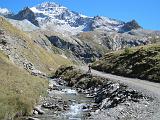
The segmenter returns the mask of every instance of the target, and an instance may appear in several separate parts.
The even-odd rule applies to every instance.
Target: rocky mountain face
[[[65,51],[71,51],[71,55],[72,54],[78,58],[82,61],[85,61],[83,62],[88,63],[94,60],[94,58],[99,58],[103,55],[100,52],[93,50],[92,46],[91,46],[86,43],[78,44],[76,45],[72,43],[64,41],[64,40],[56,36],[51,36],[49,37],[48,38],[48,39],[54,46],[59,48]]]
[[[119,31],[124,32],[141,28],[135,20],[133,20],[130,22],[125,23],[125,22],[118,20],[113,19],[101,16],[97,16],[91,17],[86,16],[73,11],[71,11],[67,8],[63,6],[59,5],[55,3],[43,3],[39,5],[31,8],[31,10],[35,13],[36,19],[37,19],[41,26],[46,27],[49,25],[53,25],[57,27],[61,27],[62,29],[70,32],[73,33],[88,31],[92,31],[97,29],[101,29],[107,31]],[[71,30],[75,30],[74,32]]]
[[[108,31],[118,31],[124,24],[124,22],[112,19],[105,17],[98,16],[92,17],[85,16],[73,11],[71,11],[67,8],[63,6],[53,3],[44,3],[37,6],[31,8],[31,10],[35,13],[36,17],[40,24],[41,25],[46,27],[51,24],[57,27],[63,27],[65,30],[73,33],[72,29],[73,30],[75,30],[74,32],[89,31],[96,29],[104,29]]]
[[[126,31],[130,31],[134,29],[134,30],[142,28],[137,22],[136,20],[132,20],[132,21],[125,23],[123,27],[122,26],[121,31],[126,32]]]
[[[32,23],[33,24],[37,26],[39,26],[39,25],[38,21],[37,21],[34,13],[27,7],[25,8],[17,14],[12,17],[14,19],[18,20],[22,20],[26,19]]]

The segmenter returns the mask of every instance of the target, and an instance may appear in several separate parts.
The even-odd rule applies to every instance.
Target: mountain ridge
[[[122,22],[122,21],[109,18],[101,16],[97,16],[91,17],[85,16],[73,11],[72,11],[65,7],[54,3],[45,2],[45,3],[40,4],[37,6],[33,6],[35,7],[30,8],[35,14],[39,23],[44,23],[44,21],[49,23],[53,23],[54,25],[59,24],[60,24],[62,28],[62,25],[69,25],[66,27],[73,28],[71,27],[75,28],[82,27],[78,29],[80,30],[78,31],[91,31],[95,29],[103,29],[107,31],[118,31],[120,28],[126,22]],[[55,23],[57,24],[54,24]]]
[[[114,19],[107,17],[101,16],[97,16],[89,17],[76,12],[69,9],[68,8],[53,2],[45,2],[32,7],[26,7],[18,12],[16,15],[9,15],[9,18],[20,20],[28,19],[26,20],[28,20],[35,25],[46,29],[52,29],[50,26],[55,26],[53,29],[57,29],[58,30],[62,32],[65,31],[69,32],[73,34],[78,34],[76,33],[83,32],[92,31],[98,29],[104,30],[107,31],[114,31],[118,32],[119,31],[124,32],[132,30],[134,30],[134,27],[128,27],[130,28],[126,30],[126,26],[124,31],[122,27],[129,23],[127,21],[127,23],[123,21]],[[29,16],[29,14],[32,14],[32,16]],[[138,28],[142,28],[141,26]]]

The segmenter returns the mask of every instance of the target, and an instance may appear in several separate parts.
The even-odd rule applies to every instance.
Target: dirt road
[[[145,80],[142,80],[134,78],[130,78],[114,75],[105,73],[98,71],[92,69],[92,74],[98,76],[106,78],[116,82],[119,82],[125,84],[130,87],[134,89],[144,93],[145,94],[150,94],[148,95],[156,97],[160,98],[160,83],[156,83]],[[86,66],[80,66],[79,68],[85,72],[89,71],[88,70],[88,67]]]

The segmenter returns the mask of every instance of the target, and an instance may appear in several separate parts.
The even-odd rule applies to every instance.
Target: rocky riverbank
[[[52,79],[49,80],[48,96],[42,98],[38,106],[34,108],[33,112],[33,116],[27,120],[140,120],[144,119],[149,120],[158,120],[158,117],[155,117],[155,115],[158,110],[159,106],[159,100],[155,97],[150,97],[139,91],[135,90],[124,84],[118,82],[114,82],[108,79],[103,78],[90,75],[92,74],[87,74],[76,68],[71,66],[68,67],[62,66],[56,72]]]
[[[115,120],[127,120],[129,119],[134,120],[149,119],[147,120],[156,119],[153,117],[159,107],[159,103],[156,98],[147,96],[142,93],[131,88],[126,85],[106,79],[95,76],[89,75],[71,66],[69,67],[62,66],[64,67],[59,68],[55,74],[54,77],[60,78],[64,80],[65,80],[67,86],[69,86],[75,89],[80,93],[84,93],[87,97],[91,97],[94,98],[94,103],[96,103],[96,108],[90,108],[95,110],[91,111],[90,112],[86,119]]]
[[[33,116],[28,118],[28,120],[74,120],[81,120],[85,119],[89,116],[90,116],[91,111],[93,111],[92,107],[96,108],[94,111],[98,108],[97,107],[96,103],[94,103],[94,100],[95,99],[86,97],[85,94],[78,93],[76,89],[69,87],[65,86],[68,84],[65,81],[59,78],[55,79],[50,79],[49,81],[50,83],[48,91],[48,96],[45,96],[47,97],[41,99],[38,105],[34,108],[33,112]]]

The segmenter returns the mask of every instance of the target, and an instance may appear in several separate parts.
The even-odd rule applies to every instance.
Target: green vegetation
[[[150,81],[160,82],[160,45],[158,44],[156,45],[150,45],[133,48],[127,48],[124,50],[108,53],[102,58],[100,60],[93,63],[92,68],[97,70],[115,74],[129,77],[133,77],[143,79],[152,80]]]
[[[130,48],[126,47],[124,50],[125,54],[130,54],[131,51]]]
[[[25,71],[19,68],[15,65],[9,61],[8,56],[5,56],[0,50],[0,84],[0,120],[3,119],[16,119],[13,117],[18,116],[29,115],[33,107],[38,101],[40,95],[44,95],[45,92],[48,86],[48,84],[47,80],[41,79],[43,78],[35,77],[30,75]],[[28,60],[33,63],[36,68],[46,73],[50,73],[50,67],[53,70],[64,64],[69,65],[67,64],[72,64],[70,61],[60,55],[53,52],[47,50],[38,44],[37,44],[29,37],[28,33],[22,31],[18,29],[8,22],[5,18],[1,17],[0,18],[0,28],[4,31],[6,35],[11,36],[11,39],[15,40],[19,40],[16,46],[16,49],[17,47],[19,53],[23,55]],[[19,42],[24,44],[24,46],[20,44],[19,43]]]
[[[65,65],[62,66],[56,71],[54,76],[52,76],[57,78],[60,77],[69,83],[69,86],[73,86],[75,84],[73,83],[77,81],[77,80],[82,74],[80,71],[76,69],[72,66],[63,66]]]
[[[57,70],[53,76],[55,79],[55,77],[58,78],[60,77],[68,83],[68,86],[73,87],[73,86],[78,88],[87,89],[91,87],[97,86],[98,85],[102,85],[105,80],[105,79],[98,77],[89,75],[89,74],[84,73],[80,70],[72,66],[61,66],[61,67],[57,69]]]
[[[40,96],[41,95],[45,95],[45,92],[48,86],[48,84],[47,80],[41,79],[43,78],[35,77],[30,75],[25,71],[21,69],[20,69],[10,62],[7,56],[5,56],[0,50],[0,84],[0,119],[16,119],[13,117],[18,116],[28,115],[30,114],[33,107],[38,100]]]

